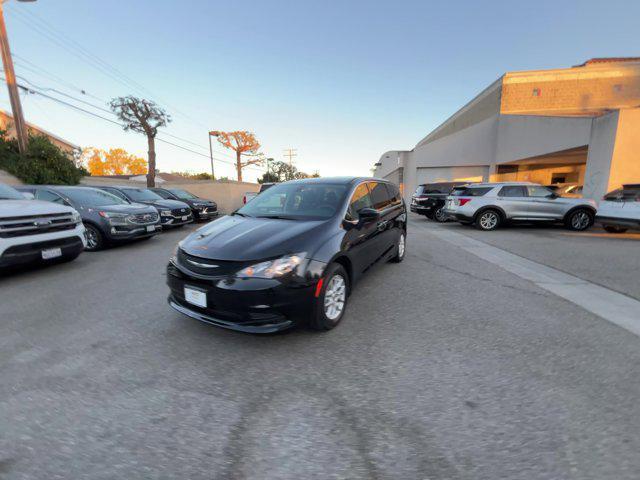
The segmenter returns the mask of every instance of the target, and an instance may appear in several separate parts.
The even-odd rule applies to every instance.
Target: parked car
[[[145,187],[125,186],[98,186],[98,188],[117,196],[126,201],[149,205],[154,207],[160,216],[160,223],[163,228],[179,227],[193,222],[193,215],[188,204],[181,201],[164,199],[156,193]]]
[[[272,187],[232,214],[205,225],[180,242],[167,268],[167,281],[170,288],[169,303],[174,309],[193,318],[222,327],[248,332],[264,333],[282,330],[304,321],[314,329],[327,330],[336,326],[343,317],[350,293],[358,279],[375,264],[391,261],[401,262],[405,255],[407,218],[406,209],[397,186],[382,180],[355,178],[318,178],[291,181]]]
[[[102,190],[88,187],[72,186],[58,186],[29,185],[18,187],[22,191],[32,193],[36,199],[74,207],[79,213],[86,230],[86,250],[91,251],[97,251],[110,244],[144,238],[149,238],[160,232],[159,216],[155,208],[147,205],[131,203]]]
[[[599,204],[596,221],[601,224],[606,231],[612,233],[623,233],[630,229],[640,230],[640,184],[625,184],[620,188],[606,194],[603,199]]]
[[[0,184],[0,268],[35,262],[70,261],[78,257],[85,247],[85,237],[84,228],[79,214],[71,207],[26,198],[22,193],[7,185]]]
[[[546,187],[537,184],[522,182],[510,182],[508,183],[483,183],[471,184],[447,199],[445,213],[462,223],[473,224],[482,230],[493,230],[508,222],[562,222],[568,229],[580,231],[592,227],[596,212],[596,203],[591,200],[561,197]]]
[[[246,204],[257,196],[259,192],[245,192],[243,196],[243,205],[245,205]]]
[[[548,188],[559,195],[563,197],[576,198],[582,198],[583,186],[576,183],[562,183],[560,184],[547,185],[547,189]]]
[[[155,187],[149,189],[166,200],[177,200],[186,203],[190,208],[195,221],[209,220],[218,216],[218,211],[217,204],[213,201],[201,198],[183,189],[170,187],[164,188]]]
[[[436,182],[438,183],[423,184],[418,186],[412,197],[410,208],[412,212],[424,215],[428,218],[440,222],[445,222],[450,220],[443,212],[447,196],[451,194],[452,190],[456,187],[465,186],[467,182]]]

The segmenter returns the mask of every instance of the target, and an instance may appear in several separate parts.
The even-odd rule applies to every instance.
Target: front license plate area
[[[149,226],[147,226],[146,229],[147,232],[154,232],[155,230],[155,226],[153,225]]]
[[[45,249],[41,251],[41,253],[42,259],[46,260],[60,257],[62,254],[61,248],[51,248],[49,249]]]
[[[206,292],[201,290],[190,287],[184,286],[184,297],[187,302],[202,308],[207,308],[207,303]]]

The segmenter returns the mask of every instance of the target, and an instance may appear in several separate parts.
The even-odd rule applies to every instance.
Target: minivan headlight
[[[306,254],[303,251],[302,253],[286,255],[280,258],[255,264],[247,267],[239,271],[235,276],[242,278],[266,278],[268,279],[281,277],[293,271],[301,264],[304,259]]]

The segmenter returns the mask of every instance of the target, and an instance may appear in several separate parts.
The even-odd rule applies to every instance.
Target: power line
[[[285,149],[284,152],[283,156],[289,158],[289,167],[293,166],[292,165],[293,158],[297,156],[297,149],[289,148],[290,149]]]
[[[122,127],[122,124],[119,122],[90,111],[78,106],[47,94],[25,86],[20,84],[16,84],[19,88],[26,92],[38,95],[73,109],[100,119],[115,125]],[[161,142],[205,158],[209,159],[210,156],[164,139],[155,137],[157,141]],[[226,160],[214,157],[217,161],[231,165],[235,165],[233,162]],[[262,169],[254,167],[244,167],[246,168],[262,172]]]

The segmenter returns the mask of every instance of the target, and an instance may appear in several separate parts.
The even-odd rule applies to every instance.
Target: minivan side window
[[[391,204],[391,200],[388,192],[386,187],[384,183],[370,182],[368,184],[373,205],[376,210],[381,210],[387,207]]]
[[[358,214],[362,209],[367,208],[371,208],[373,205],[366,183],[363,183],[357,186],[351,198],[350,204],[347,213],[347,220],[357,220],[359,216]]]
[[[398,187],[394,184],[386,184],[387,191],[391,201],[390,204],[394,206],[400,205],[402,202],[400,194]]]
[[[498,196],[503,197],[525,197],[526,195],[525,188],[522,186],[503,186],[498,195]]]

